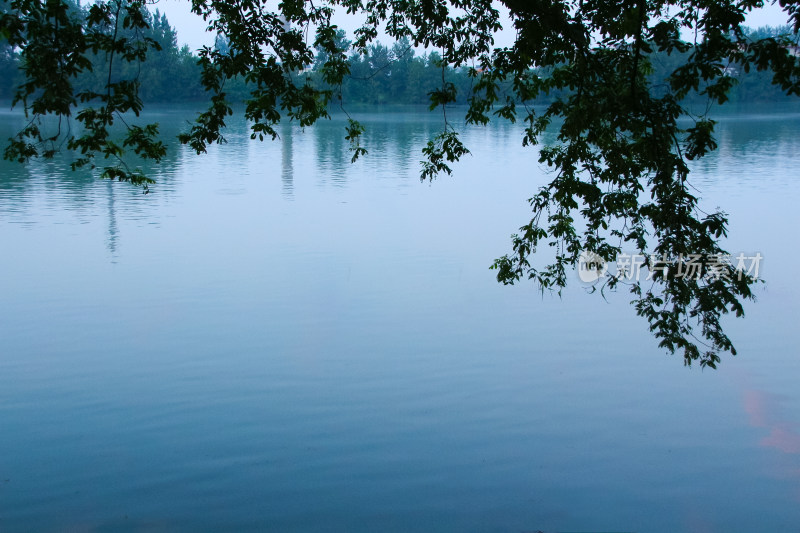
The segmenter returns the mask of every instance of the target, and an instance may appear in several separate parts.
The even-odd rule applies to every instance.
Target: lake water
[[[465,130],[464,139],[474,155],[432,184],[418,182],[420,148],[441,126],[440,116],[409,112],[357,115],[366,123],[368,156],[351,166],[341,118],[306,130],[284,125],[279,142],[250,142],[244,122],[232,122],[226,144],[199,158],[174,142],[149,196],[132,186],[69,173],[66,158],[22,166],[2,161],[0,173],[0,531],[382,531],[502,532],[569,531],[707,532],[798,531],[800,527],[800,347],[797,232],[800,222],[800,108],[750,108],[720,116],[718,151],[696,165],[692,180],[708,208],[721,207],[731,215],[730,252],[762,253],[761,285],[745,319],[727,321],[740,355],[725,357],[719,371],[683,367],[681,356],[662,353],[622,292],[605,301],[574,283],[559,300],[526,283],[508,288],[497,283],[489,264],[510,249],[509,235],[530,217],[526,201],[548,177],[533,149],[521,147],[520,127],[507,124]],[[178,109],[152,114],[172,136],[188,112]],[[20,115],[0,114],[0,139],[22,123]]]

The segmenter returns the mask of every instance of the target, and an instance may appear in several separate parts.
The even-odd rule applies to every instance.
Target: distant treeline
[[[430,104],[430,98],[428,93],[442,85],[442,72],[439,53],[434,52],[418,56],[408,40],[402,40],[389,47],[377,43],[370,46],[366,55],[350,55],[350,76],[341,87],[341,94],[346,104]],[[729,95],[731,102],[775,102],[790,98],[777,86],[772,84],[772,74],[753,70],[747,73],[731,65],[727,72],[739,81]],[[657,53],[650,56],[652,71],[650,78],[655,83],[665,83],[670,74],[687,59],[688,54],[672,53]],[[457,103],[466,104],[475,82],[467,66],[458,69],[446,68],[445,79],[457,87]],[[788,34],[792,29],[788,26],[778,27],[764,27],[749,30],[748,37],[754,40]],[[319,67],[324,61],[324,52],[320,51],[317,61],[308,76],[312,83],[320,83]],[[551,94],[534,103],[545,103],[557,95]],[[340,30],[339,40],[348,45],[344,32]],[[699,95],[689,95],[688,100],[700,100],[705,98]],[[512,94],[511,81],[507,81],[508,95]]]
[[[178,47],[177,33],[165,16],[157,10],[148,17],[149,29],[137,35],[132,35],[132,30],[119,28],[118,38],[136,39],[149,38],[157,42],[162,50],[148,52],[146,61],[138,62],[114,61],[112,77],[115,81],[126,79],[138,79],[140,83],[140,96],[144,101],[168,103],[203,100],[206,96],[200,82],[200,68],[194,55],[188,46]],[[15,87],[25,80],[20,68],[20,58],[18,52],[10,47],[7,40],[0,33],[0,99],[6,100],[14,98]],[[93,69],[80,74],[73,82],[75,92],[90,90],[101,91],[107,81],[108,72],[106,55],[98,54],[92,58]],[[76,17],[84,17],[88,8],[71,1],[69,5]],[[0,1],[0,11],[7,9],[9,1]]]
[[[335,89],[346,105],[426,104],[430,102],[428,93],[441,86],[443,72],[437,52],[418,55],[406,39],[388,47],[379,43],[372,44],[364,55],[354,53],[350,58],[350,75],[341,87]],[[151,51],[143,63],[115,62],[114,79],[139,79],[140,95],[145,102],[157,103],[195,102],[205,100],[207,96],[200,83],[200,69],[196,57],[186,45],[179,47],[176,30],[171,26],[165,15],[156,10],[150,17],[150,28],[143,36],[155,40],[161,47],[161,51]],[[739,80],[729,97],[733,102],[771,102],[788,98],[772,83],[770,74],[754,71],[744,73],[731,66],[730,74]],[[13,98],[15,88],[22,80],[19,55],[0,37],[0,99],[7,100]],[[94,70],[80,74],[74,84],[76,92],[104,86],[107,73],[107,57],[99,55],[93,59]],[[685,58],[678,54],[658,53],[651,56],[653,81],[663,81]],[[469,68],[452,69],[447,67],[444,73],[445,79],[454,84],[458,92],[458,103],[466,103],[475,79],[469,75]],[[231,102],[241,102],[247,98],[248,88],[242,80],[234,79],[227,83],[225,89]],[[319,68],[324,62],[324,51],[320,50],[314,65],[306,71],[291,75],[307,78],[309,83],[321,83]],[[763,27],[749,32],[752,39],[776,36],[791,31],[788,27]],[[218,38],[215,46],[223,50],[227,45],[224,39]],[[345,33],[340,29],[339,38],[342,45],[348,45]],[[87,9],[73,3],[73,10]]]

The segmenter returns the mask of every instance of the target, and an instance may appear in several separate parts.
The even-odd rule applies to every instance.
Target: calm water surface
[[[729,322],[740,356],[726,358],[718,372],[684,368],[680,358],[662,353],[622,293],[603,300],[574,284],[561,299],[540,295],[532,285],[500,286],[487,266],[510,249],[509,235],[528,219],[527,199],[548,177],[533,150],[521,148],[519,127],[502,124],[464,132],[474,155],[432,184],[418,182],[420,148],[442,126],[439,117],[409,113],[366,114],[368,157],[351,166],[341,119],[305,130],[285,125],[279,142],[250,143],[244,122],[233,122],[226,145],[200,158],[174,143],[150,196],[132,187],[68,172],[68,159],[0,167],[0,530],[5,531],[539,531],[738,532],[800,530],[800,348],[797,229],[800,225],[800,109],[749,108],[720,116],[719,151],[696,165],[693,179],[705,206],[731,214],[730,251],[763,254],[762,274],[767,280],[745,319]],[[178,132],[187,111],[171,110],[156,117],[171,136]],[[19,115],[0,114],[0,139],[22,123]]]

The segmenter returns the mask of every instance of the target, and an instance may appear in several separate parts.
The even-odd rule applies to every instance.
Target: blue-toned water
[[[68,155],[51,162],[0,165],[0,531],[570,531],[707,532],[798,531],[800,522],[800,349],[797,229],[800,225],[800,109],[750,108],[720,116],[718,151],[696,165],[692,180],[708,208],[721,207],[731,215],[730,252],[761,252],[763,284],[745,319],[727,322],[740,355],[725,358],[718,372],[684,367],[680,358],[660,351],[622,292],[605,301],[574,284],[560,300],[526,284],[504,288],[488,266],[510,249],[509,235],[529,219],[527,200],[548,177],[532,148],[522,148],[519,126],[503,124],[463,132],[472,156],[432,184],[418,182],[420,149],[442,126],[440,116],[408,112],[365,114],[367,157],[351,166],[341,118],[306,129],[284,125],[279,142],[251,143],[244,122],[233,122],[226,144],[199,158],[175,142],[151,192],[68,172]],[[150,115],[173,137],[191,114],[179,109]],[[0,137],[7,138],[23,119],[7,112],[0,117]]]

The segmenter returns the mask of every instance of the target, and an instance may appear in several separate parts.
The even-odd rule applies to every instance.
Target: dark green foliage
[[[73,170],[82,167],[95,168],[97,155],[111,162],[103,166],[100,176],[141,185],[145,189],[153,181],[136,168],[131,168],[126,158],[126,150],[131,148],[138,157],[160,161],[165,155],[165,146],[158,138],[158,124],[142,126],[130,125],[124,116],[131,114],[138,116],[143,106],[139,91],[139,79],[115,76],[121,65],[144,62],[150,50],[161,50],[160,43],[143,33],[149,26],[150,16],[143,1],[125,2],[121,1],[99,2],[84,10],[70,2],[49,1],[43,2],[15,0],[3,6],[2,33],[9,45],[20,50],[20,69],[24,76],[13,97],[13,104],[21,103],[30,122],[9,143],[3,155],[6,159],[24,162],[35,157],[51,158],[63,144],[80,155],[72,164]],[[45,126],[42,119],[49,115],[58,116],[58,126],[54,129]],[[122,140],[116,140],[111,131],[117,121],[125,130]],[[96,74],[97,83],[79,85],[80,77]],[[74,133],[70,122],[74,114],[79,133]],[[98,58],[103,57],[102,70],[95,69]]]
[[[468,153],[452,124],[453,104],[463,103],[465,123],[482,125],[498,118],[524,123],[523,145],[536,144],[548,127],[557,134],[557,143],[541,148],[540,161],[553,169],[555,178],[531,198],[532,218],[513,238],[513,252],[495,261],[499,282],[533,279],[542,289],[560,291],[583,250],[610,261],[623,251],[645,255],[653,279],[629,284],[634,306],[665,350],[682,354],[684,362],[716,367],[722,352],[736,353],[720,322],[727,312],[739,316],[756,280],[727,264],[712,272],[712,259],[727,256],[720,244],[728,228],[724,213],[702,213],[690,186],[688,162],[715,149],[714,126],[707,110],[732,98],[781,98],[800,95],[800,62],[797,49],[800,3],[780,0],[789,25],[777,31],[750,30],[743,25],[746,14],[760,2],[557,0],[553,1],[503,0],[517,37],[513,46],[496,48],[492,37],[501,19],[491,0],[294,0],[277,3],[260,0],[192,0],[192,10],[220,35],[216,46],[199,50],[200,81],[210,106],[179,139],[200,154],[209,144],[224,142],[222,131],[235,103],[242,101],[253,138],[277,137],[276,123],[287,118],[307,126],[328,115],[331,104],[426,102],[442,111],[444,130],[423,149],[422,179],[431,179]],[[149,18],[141,2],[104,1],[82,12],[66,1],[13,1],[4,8],[0,34],[7,43],[5,57],[18,51],[23,75],[16,96],[33,120],[8,146],[5,157],[19,160],[52,155],[63,132],[43,133],[37,119],[46,114],[69,120],[79,103],[88,105],[75,115],[85,130],[67,143],[82,154],[75,166],[91,164],[96,154],[121,162],[104,172],[108,177],[142,182],[147,178],[124,165],[126,151],[158,160],[164,154],[154,125],[137,128],[124,123],[127,132],[120,141],[110,134],[110,125],[141,110],[148,64],[190,65],[186,53],[156,55],[176,48],[174,33],[162,17]],[[350,43],[331,20],[335,6],[364,21]],[[344,133],[356,159],[366,151],[359,141],[364,127],[351,118]],[[699,276],[680,276],[684,257],[699,257]],[[531,255],[551,250],[551,264],[542,268],[533,265]],[[375,41],[381,27],[397,42],[391,49]],[[602,288],[613,289],[625,280],[611,276]],[[414,55],[414,46],[437,50],[421,57]],[[695,102],[704,102],[701,115],[690,112]],[[80,80],[97,75],[76,91]],[[158,95],[156,79],[147,82]]]

